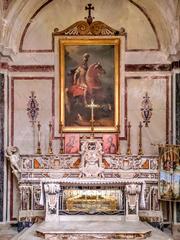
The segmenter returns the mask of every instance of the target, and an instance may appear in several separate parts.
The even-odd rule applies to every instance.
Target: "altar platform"
[[[54,240],[65,239],[81,240],[90,239],[125,239],[146,239],[152,236],[152,228],[148,225],[147,225],[140,221],[138,222],[126,222],[123,216],[109,215],[83,215],[69,216],[59,216],[59,220],[54,221],[50,222],[44,222],[38,226],[36,230],[37,236],[43,239],[50,239]],[[165,237],[161,239],[166,239]]]
[[[60,218],[50,222],[35,223],[32,227],[25,229],[10,240],[41,240],[45,239],[52,240],[95,240],[99,239],[110,240],[116,239],[127,240],[132,239],[139,240],[137,239],[158,240],[174,240],[171,236],[163,232],[156,228],[154,228],[148,224],[140,221],[136,222],[126,222],[123,216],[101,215],[93,215],[89,216],[85,215],[67,216],[60,216]]]

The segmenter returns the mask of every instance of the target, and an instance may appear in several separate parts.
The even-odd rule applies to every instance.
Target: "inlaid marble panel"
[[[176,74],[176,143],[179,144],[180,144],[180,74]]]
[[[0,221],[4,220],[3,219],[3,186],[4,168],[4,148],[3,150],[4,144],[4,110],[4,78],[3,74],[0,74]]]

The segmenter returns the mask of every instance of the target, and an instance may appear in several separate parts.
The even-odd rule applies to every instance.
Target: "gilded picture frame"
[[[120,112],[120,38],[113,37],[115,38],[74,39],[64,38],[59,40],[59,71],[60,79],[59,83],[60,89],[59,99],[60,103],[60,121],[63,126],[63,132],[90,132],[91,130],[92,116],[94,120],[94,132],[116,132],[119,124]],[[92,109],[90,105],[93,99],[95,106],[93,110],[93,117],[92,114]]]

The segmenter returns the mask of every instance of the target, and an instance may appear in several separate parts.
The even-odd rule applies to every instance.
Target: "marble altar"
[[[19,222],[28,221],[33,222],[43,218],[47,221],[51,221],[63,214],[119,214],[125,216],[126,221],[138,221],[140,216],[150,218],[154,217],[157,221],[161,221],[162,217],[157,198],[152,198],[151,194],[157,194],[158,173],[157,168],[157,156],[140,156],[130,155],[104,154],[102,148],[102,140],[89,138],[81,141],[81,150],[79,154],[37,155],[21,155],[16,147],[8,147],[6,154],[10,161],[14,173],[18,180],[19,188],[21,196],[21,206],[19,212]],[[81,202],[81,207],[73,209],[73,204],[77,202],[78,196],[67,199],[67,191],[73,192],[84,191],[85,194]],[[120,200],[118,204],[116,199],[111,196],[107,197],[110,190],[120,194]],[[83,200],[86,205],[94,197],[97,199],[89,205],[89,209],[85,210],[86,206],[82,204]],[[98,208],[98,202],[103,201],[106,206],[104,209]],[[104,196],[93,196],[95,191],[100,193],[107,192]],[[154,210],[155,214],[148,214]],[[89,201],[86,200],[89,195]],[[151,207],[149,204],[151,198]]]

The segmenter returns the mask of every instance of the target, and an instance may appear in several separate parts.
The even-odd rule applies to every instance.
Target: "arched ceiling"
[[[93,0],[89,1],[85,0],[55,0],[49,1],[49,12],[53,11],[50,6],[55,5],[59,2],[54,17],[51,13],[50,25],[49,23],[47,29],[37,29],[37,26],[42,27],[41,18],[46,16],[45,11],[47,11],[47,7],[38,12],[34,19],[37,19],[37,24],[32,22],[32,17],[38,9],[40,9],[42,5],[46,3],[48,0],[11,0],[8,9],[3,11],[2,6],[4,0],[0,0],[1,26],[0,45],[4,47],[4,49],[11,49],[16,52],[19,52],[19,47],[23,33],[28,23],[30,23],[29,29],[27,30],[24,42],[28,48],[29,44],[27,39],[32,40],[30,36],[32,32],[36,29],[38,34],[40,34],[47,30],[50,31],[52,27],[64,28],[75,22],[75,21],[82,20],[86,14],[84,10],[85,5],[90,2],[95,6],[96,10],[93,14],[96,18],[96,20],[100,20],[106,23],[117,29],[124,26],[132,36],[133,31],[134,33],[135,41],[139,42],[139,39],[144,39],[144,47],[146,48],[145,43],[149,44],[151,48],[155,47],[155,43],[156,33],[161,46],[161,50],[167,54],[167,55],[176,53],[176,49],[179,39],[177,13],[176,14],[178,0],[161,0],[157,1],[153,0],[123,0],[119,1],[111,0]],[[35,38],[33,45],[39,45]],[[132,40],[130,43],[130,48],[134,48]],[[134,4],[131,8],[127,7],[129,3]],[[67,16],[67,11],[70,11],[71,15]],[[66,6],[66,9],[61,9],[61,6]],[[144,25],[141,24],[144,18]],[[118,19],[118,21],[113,21],[113,19]],[[113,11],[109,11],[109,9],[113,9]],[[134,18],[134,26],[132,20]],[[152,30],[152,34],[148,33]],[[55,23],[54,19],[58,20]],[[58,26],[53,26],[58,23]],[[143,31],[147,28],[146,32]],[[43,21],[46,18],[42,18]],[[148,38],[151,36],[152,39]]]

